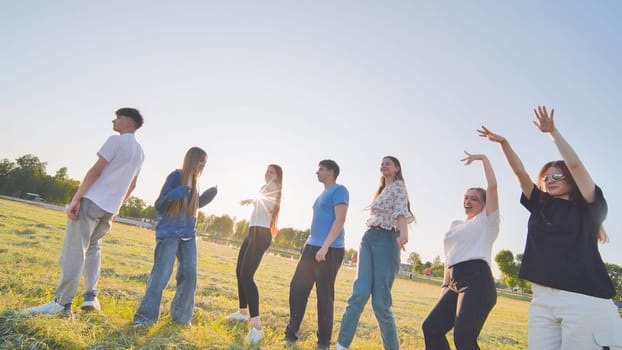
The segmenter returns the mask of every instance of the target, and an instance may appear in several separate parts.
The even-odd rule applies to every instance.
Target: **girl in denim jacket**
[[[156,246],[154,256],[154,264],[147,285],[145,295],[134,317],[134,326],[138,328],[158,321],[162,293],[171,276],[174,262],[177,256],[178,264],[176,278],[177,286],[175,295],[171,305],[171,319],[179,324],[190,325],[194,306],[194,298],[196,287],[197,268],[196,227],[198,209],[206,205],[213,200],[217,192],[216,187],[209,188],[199,196],[197,183],[207,162],[207,155],[205,151],[197,147],[192,147],[185,154],[182,169],[174,170],[167,178],[155,204],[158,216],[158,223],[156,227]]]

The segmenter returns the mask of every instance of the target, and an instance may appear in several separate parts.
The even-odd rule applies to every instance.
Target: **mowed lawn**
[[[245,349],[249,348],[287,349],[283,334],[288,318],[288,288],[297,260],[266,255],[256,275],[261,300],[260,309],[266,336],[258,346],[252,347],[244,340],[249,325],[229,322],[224,317],[238,308],[235,271],[238,249],[202,241],[198,242],[199,263],[195,313],[190,329],[170,322],[168,313],[175,288],[173,277],[163,296],[160,321],[149,329],[132,328],[132,317],[143,295],[153,258],[154,231],[116,223],[103,241],[102,270],[99,285],[102,308],[101,313],[83,313],[78,308],[82,301],[82,283],[74,304],[74,319],[46,315],[28,316],[22,311],[27,307],[49,302],[60,274],[58,263],[66,221],[65,215],[61,212],[0,199],[0,349]],[[440,292],[439,287],[431,284],[398,279],[393,288],[393,305],[402,349],[424,349],[421,321],[434,304]],[[527,325],[528,303],[500,296],[480,336],[481,349],[527,349]],[[363,314],[351,349],[382,349],[381,338],[369,303]],[[333,342],[337,337],[339,324],[355,273],[353,268],[343,267],[337,277]],[[299,343],[289,349],[315,349],[316,307],[314,290],[310,297]],[[410,242],[416,245],[416,237]]]

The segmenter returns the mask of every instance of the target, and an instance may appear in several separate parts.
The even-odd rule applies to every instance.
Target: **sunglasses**
[[[547,175],[542,177],[542,181],[546,183],[547,182],[555,182],[564,180],[566,178],[564,174],[560,173],[552,173],[554,174]]]

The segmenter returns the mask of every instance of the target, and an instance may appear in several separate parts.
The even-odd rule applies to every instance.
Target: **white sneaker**
[[[100,304],[98,301],[97,297],[85,297],[85,299],[80,308],[85,311],[94,311],[99,312],[101,309]]]
[[[246,339],[250,341],[252,343],[256,343],[258,342],[264,337],[265,333],[263,330],[259,330],[253,327],[251,327],[251,329],[246,337]]]
[[[26,311],[32,314],[55,314],[64,313],[71,314],[71,304],[63,305],[59,304],[55,299],[50,302],[36,307],[27,308]]]
[[[335,349],[336,350],[347,350],[347,348],[338,343],[337,342]]]
[[[235,312],[227,316],[227,320],[242,321],[248,321],[249,319],[249,315],[247,314],[243,314],[238,311]]]

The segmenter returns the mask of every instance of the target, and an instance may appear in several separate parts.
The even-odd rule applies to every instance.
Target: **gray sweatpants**
[[[90,200],[82,197],[77,221],[68,220],[64,240],[62,252],[59,262],[61,269],[61,276],[54,294],[61,305],[71,303],[77,292],[81,274],[84,273],[85,291],[96,293],[97,283],[100,275],[101,243],[103,237],[110,229],[113,215],[103,210]]]

